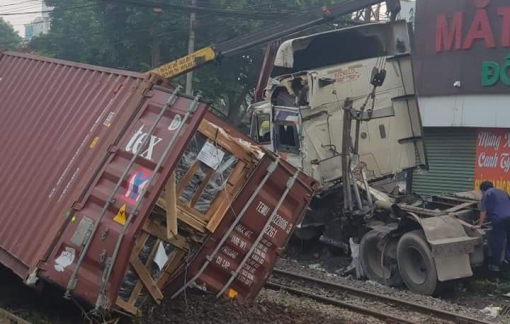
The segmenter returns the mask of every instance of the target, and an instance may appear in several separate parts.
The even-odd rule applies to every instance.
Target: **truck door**
[[[267,149],[274,152],[273,138],[272,115],[272,110],[270,102],[261,102],[263,103],[258,103],[251,107],[252,113],[251,123],[250,130],[250,137],[257,142],[263,146]]]

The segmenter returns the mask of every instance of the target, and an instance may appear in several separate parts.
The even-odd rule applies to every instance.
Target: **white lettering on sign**
[[[258,248],[257,247],[254,251],[255,254],[264,259],[266,258],[266,253],[262,251]]]
[[[238,255],[238,252],[226,246],[223,249],[223,253],[224,253],[228,256],[233,259],[236,259]]]
[[[285,219],[279,215],[278,214],[274,217],[273,224],[274,224],[280,228],[285,231],[287,231],[287,228],[289,224],[289,222]]]
[[[269,252],[268,251],[268,247],[261,243],[260,242],[257,246],[257,250],[258,248],[259,250],[264,252],[265,253]]]
[[[242,269],[241,271],[241,275],[248,279],[248,280],[253,281],[254,279],[254,275],[247,271],[248,270]]]
[[[508,173],[510,170],[510,154],[508,153],[502,153],[501,155],[500,168],[506,173]]]
[[[278,233],[278,230],[272,226],[268,226],[265,232],[266,236],[267,235],[271,238],[275,238]]]
[[[260,265],[263,265],[265,263],[265,259],[261,258],[260,256],[256,254],[252,254],[251,257],[252,261],[253,260]]]
[[[231,243],[237,247],[243,250],[246,250],[247,246],[247,242],[246,242],[240,238],[236,235],[233,235],[231,238]]]
[[[256,209],[256,211],[263,215],[263,216],[267,216],[268,212],[269,212],[270,208],[261,201],[260,201]]]
[[[247,269],[245,270],[249,272],[249,273],[254,274],[256,271],[256,269],[249,264],[248,263],[250,262],[247,262],[243,267],[243,269]]]
[[[501,141],[502,140],[501,135],[494,134],[490,132],[480,132],[478,135],[478,146],[481,147],[485,148],[490,147],[495,148],[493,149],[497,151],[499,149]]]
[[[236,226],[236,231],[240,233],[246,237],[249,238],[253,235],[253,232],[242,225],[240,224]]]
[[[481,168],[493,168],[497,167],[498,163],[498,156],[497,152],[494,156],[487,156],[484,151],[479,155],[478,162],[478,166]]]
[[[142,125],[137,131],[131,138],[126,146],[125,150],[133,154],[137,154],[142,149],[142,145],[147,137],[149,133],[145,133],[144,130],[145,125]],[[153,161],[153,154],[155,146],[162,141],[162,138],[152,135],[148,143],[148,147],[140,156],[148,160]]]
[[[255,270],[255,271],[260,268],[261,265],[253,260],[251,257],[247,262],[248,265],[252,266]]]
[[[269,241],[264,238],[261,240],[261,244],[265,245],[268,249],[269,248],[272,246],[272,242]]]
[[[222,268],[227,269],[230,267],[230,263],[229,261],[224,259],[220,256],[219,255],[216,259],[216,263],[222,267]]]

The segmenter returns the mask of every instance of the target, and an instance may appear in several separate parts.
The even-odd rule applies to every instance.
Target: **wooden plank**
[[[130,263],[147,290],[153,299],[159,305],[163,297],[163,295],[161,291],[153,280],[150,274],[144,266],[144,265],[138,257],[131,256]]]
[[[229,199],[231,200],[235,194],[233,191],[243,172],[246,165],[243,161],[239,161],[233,169],[226,182],[225,190],[223,190],[216,196],[206,214],[206,219],[210,221],[217,212],[219,208],[219,206],[224,205],[224,200]],[[231,194],[229,198],[227,194]]]
[[[206,222],[200,218],[204,217],[204,216],[195,211],[188,206],[185,205],[178,201],[177,208],[177,215],[178,219],[193,228],[203,233],[206,231],[207,222]],[[166,204],[165,200],[160,197],[157,202],[157,205],[166,210]],[[166,237],[166,230],[165,235]]]
[[[209,220],[206,215],[200,213],[188,205],[182,203],[178,203],[178,210],[184,211],[185,212],[189,215],[195,218],[197,221],[202,222],[206,225]]]
[[[141,311],[133,305],[132,305],[125,301],[120,298],[119,297],[116,301],[116,305],[128,313],[135,316],[139,316],[141,315]]]
[[[189,245],[184,237],[178,235],[172,238],[168,239],[166,235],[166,229],[151,219],[147,219],[143,226],[143,230],[152,235],[163,241],[167,242],[181,249],[185,250],[189,250]]]
[[[127,308],[123,307],[126,311],[132,313],[131,310],[137,308],[134,305],[139,295],[142,290],[143,286],[139,279],[138,279],[129,299],[125,303],[131,307],[130,309],[126,309]],[[149,236],[149,234],[143,231],[139,238],[136,242],[135,247],[132,253],[132,257],[138,257],[144,246]]]
[[[166,185],[165,190],[166,210],[167,234],[167,238],[169,239],[178,235],[177,210],[177,200],[175,178],[175,173],[173,173]]]
[[[239,162],[239,169],[236,168],[235,172],[232,172],[229,178],[227,187],[215,200],[208,211],[208,215],[210,220],[207,225],[207,229],[211,232],[215,232],[215,231],[230,207],[231,204],[238,193],[243,187],[245,183],[246,176],[251,170],[243,167],[247,166],[241,162]],[[241,171],[241,166],[243,168]]]
[[[194,207],[196,203],[202,194],[211,179],[215,172],[215,170],[209,167],[205,174],[205,176],[197,190],[194,194],[193,198],[191,200],[189,206]]]
[[[204,222],[200,221],[185,211],[179,208],[178,209],[178,218],[185,223],[196,230],[202,233],[206,233],[206,225],[208,225]]]
[[[168,262],[166,268],[163,273],[158,279],[157,282],[158,286],[162,290],[165,288],[168,283],[169,280],[175,273],[182,264],[182,259],[186,256],[186,252],[181,250],[176,250],[174,255],[171,261]]]
[[[203,120],[199,126],[198,130],[205,136],[238,158],[250,161],[252,157],[252,153],[250,149],[239,144],[234,138],[227,134],[223,131],[214,126],[210,122]]]
[[[200,165],[200,161],[196,160],[189,169],[188,171],[181,180],[181,181],[177,187],[177,191],[176,195],[178,199],[180,197],[183,190],[188,184],[198,169]]]

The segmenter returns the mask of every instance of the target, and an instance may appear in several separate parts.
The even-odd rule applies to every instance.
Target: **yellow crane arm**
[[[181,58],[163,65],[148,72],[159,75],[167,79],[172,79],[174,78],[192,71],[197,68],[205,64],[213,61],[217,59],[218,54],[213,46],[209,46],[201,49],[193,53]]]

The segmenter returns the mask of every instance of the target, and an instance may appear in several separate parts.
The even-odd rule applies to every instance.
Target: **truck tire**
[[[384,268],[381,262],[382,253],[377,247],[379,240],[379,232],[372,230],[364,235],[360,243],[360,253],[359,257],[364,272],[369,280],[391,287],[399,286],[403,284],[396,262],[392,259],[386,258]]]
[[[400,238],[397,249],[397,259],[400,273],[405,284],[412,291],[424,295],[434,295],[439,292],[440,285],[438,279],[436,265],[430,248],[426,240],[423,230],[417,230],[405,234]]]

